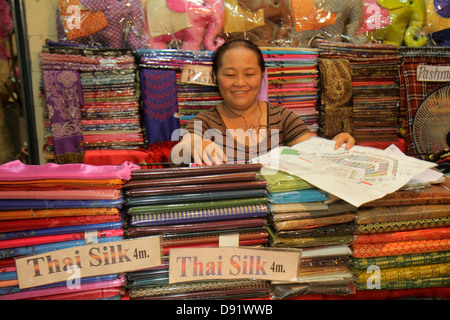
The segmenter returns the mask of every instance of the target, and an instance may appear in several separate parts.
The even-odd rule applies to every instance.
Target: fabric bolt
[[[261,217],[267,215],[267,209],[266,205],[260,204],[258,205],[253,205],[230,207],[211,209],[190,210],[174,212],[134,215],[131,218],[131,226],[141,226],[164,225],[178,224],[183,223],[207,221],[220,220],[229,220],[239,218]]]
[[[172,134],[174,130],[179,128],[179,122],[174,115],[178,111],[177,106],[176,72],[172,70],[142,69],[140,72],[141,81],[142,99],[143,106],[145,127],[147,132],[148,144],[152,144],[158,142],[172,140]]]
[[[428,240],[433,240],[450,239],[450,227],[444,228],[431,228],[421,229],[410,231],[391,232],[385,233],[363,234],[355,234],[353,242],[357,244],[360,243],[378,243],[401,242],[405,241]]]
[[[77,288],[70,288],[65,285],[63,286],[44,289],[26,291],[8,294],[0,295],[0,300],[15,300],[30,299],[38,297],[52,296],[58,294],[72,293],[95,289],[111,288],[122,287],[126,281],[125,277],[121,277],[114,280],[106,281],[94,282],[90,283],[82,284]]]
[[[445,217],[431,218],[427,219],[407,220],[394,221],[374,223],[370,224],[359,224],[356,233],[359,234],[366,234],[381,233],[401,231],[415,230],[429,228],[434,228],[450,226],[450,215]]]
[[[70,208],[66,209],[38,209],[20,210],[0,211],[0,220],[10,220],[33,219],[49,218],[62,217],[74,217],[93,216],[97,216],[108,215],[115,216],[119,214],[118,208]]]
[[[372,290],[376,289],[376,291],[381,290],[388,290],[392,291],[393,290],[398,291],[402,289],[424,288],[443,287],[448,287],[450,284],[450,276],[444,276],[442,277],[434,277],[418,279],[408,280],[401,280],[392,282],[382,283],[377,287],[373,288],[373,287],[368,288],[367,284],[357,284],[357,290]],[[433,297],[439,296],[438,291]]]
[[[85,245],[85,239],[81,240],[75,240],[67,241],[36,245],[17,247],[9,249],[4,249],[0,250],[0,259],[14,257],[26,255],[32,255],[52,251],[63,249],[70,248],[77,246]],[[117,237],[114,236],[110,237],[98,238],[98,243],[104,243],[118,241],[122,240],[121,236]]]
[[[378,266],[380,268],[386,268],[403,267],[417,265],[433,264],[438,263],[450,262],[450,252],[446,251],[439,251],[437,252],[431,252],[416,254],[408,254],[393,256],[372,257],[368,258],[359,258],[353,259],[353,264],[355,268],[360,269],[367,269],[369,266],[374,265]]]
[[[113,298],[120,300],[124,289],[120,286],[119,287],[113,288],[87,290],[79,292],[71,293],[72,292],[67,293],[38,297],[31,298],[31,300],[55,300],[59,301],[68,300],[72,301],[73,300],[109,300]]]
[[[54,179],[50,179],[48,180],[41,180],[19,181],[0,181],[0,190],[6,191],[11,190],[57,190],[80,189],[110,189],[112,188],[121,189],[123,184],[125,183],[125,179],[98,179],[94,180],[82,179],[66,179],[62,180]]]
[[[296,203],[313,202],[324,201],[328,200],[328,193],[317,189],[308,189],[306,190],[296,190],[283,192],[273,193],[269,193],[269,202],[279,204],[286,203]]]
[[[309,203],[303,203],[281,204],[271,204],[271,202],[268,206],[270,212],[275,214],[282,213],[286,213],[308,211],[317,211],[326,210],[328,207],[325,203],[321,202],[313,202]]]
[[[33,237],[51,235],[55,235],[72,233],[79,232],[94,231],[114,229],[122,229],[122,222],[119,221],[114,223],[102,223],[83,225],[78,225],[62,227],[49,228],[26,230],[22,230],[14,232],[0,233],[0,243],[5,240],[21,238]]]
[[[36,200],[116,200],[121,198],[122,196],[121,190],[111,190],[105,189],[103,190],[54,190],[50,191],[42,190],[41,191],[37,190],[0,191],[0,199],[4,199],[29,200],[33,199]]]
[[[231,199],[227,200],[221,200],[202,202],[187,203],[165,204],[149,206],[140,206],[130,207],[127,212],[129,215],[144,214],[158,213],[179,211],[190,210],[196,210],[221,208],[235,206],[263,204],[267,203],[267,199],[263,197],[259,197],[257,198]]]
[[[417,266],[413,266],[400,268],[392,268],[380,269],[380,283],[385,283],[408,280],[412,280],[437,277],[446,276],[450,276],[450,263],[438,263],[436,264],[430,264]],[[363,270],[357,270],[357,275],[356,282],[360,284],[366,284],[371,274]]]
[[[51,228],[56,228],[74,226],[79,226],[93,224],[104,223],[121,222],[121,217],[117,211],[115,215],[80,216],[70,217],[52,217],[48,218],[42,217],[38,219],[34,219],[32,223],[27,218],[20,220],[2,220],[0,224],[0,233],[19,232],[26,232],[31,230],[35,230]]]
[[[362,208],[357,211],[357,224],[368,224],[373,223],[394,221],[407,220],[421,219],[441,217],[450,216],[450,208],[448,204],[438,204],[434,205],[428,204],[430,205],[418,205],[392,206],[382,207]]]
[[[265,281],[255,280],[237,280],[235,281],[211,281],[176,284],[165,286],[161,286],[138,288],[130,290],[130,298],[133,299],[141,297],[160,296],[165,296],[184,293],[194,292],[198,293],[202,291],[219,291],[223,293],[229,290],[237,288],[258,288],[267,289]]]
[[[337,215],[328,217],[317,218],[313,219],[304,219],[284,221],[274,222],[273,224],[277,231],[286,230],[293,230],[305,228],[310,228],[319,226],[323,226],[349,222],[354,221],[356,215],[352,214],[345,214],[341,215]]]
[[[19,201],[15,200],[10,200],[0,199],[0,206],[4,211],[13,210],[25,210],[29,209],[34,210],[45,209],[49,209],[53,208],[58,209],[67,208],[65,209],[88,208],[106,208],[111,207],[120,209],[123,205],[123,199],[111,200],[33,200],[23,199]]]
[[[382,256],[392,256],[408,254],[412,254],[432,252],[449,251],[450,249],[450,239],[443,239],[439,240],[428,240],[412,241],[396,242],[386,243],[364,244],[353,244],[353,256],[356,258],[364,258]]]
[[[86,233],[84,232],[78,232],[76,233],[61,234],[55,235],[33,236],[29,237],[3,240],[0,241],[0,250],[29,246],[35,246],[39,245],[59,242],[70,241],[74,240],[85,239]],[[118,237],[123,236],[123,229],[114,229],[112,230],[102,230],[96,232],[98,238],[113,237]]]

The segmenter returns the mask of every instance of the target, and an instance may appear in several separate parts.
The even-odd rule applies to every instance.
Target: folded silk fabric
[[[353,247],[354,254],[352,255],[356,258],[362,258],[382,256],[391,256],[409,254],[444,251],[450,251],[450,239],[442,239],[440,240],[430,240],[410,241],[386,243],[364,244],[354,244]]]
[[[273,192],[269,193],[269,202],[279,204],[288,203],[294,203],[313,202],[324,201],[328,200],[328,193],[317,189],[308,189],[304,190],[297,190],[282,192],[273,193]]]
[[[16,160],[0,165],[0,181],[18,181],[41,180],[85,179],[91,180],[116,179],[122,179],[129,180],[131,177],[131,171],[134,170],[140,169],[140,167],[129,162],[125,162],[121,165],[113,166],[114,165],[99,166],[80,164],[61,164],[47,163],[40,166],[24,164],[20,160]]]
[[[240,218],[261,217],[267,215],[267,207],[263,204],[256,205],[252,205],[211,209],[191,210],[174,212],[160,213],[133,215],[131,218],[131,226],[137,226],[165,225],[195,222],[218,220],[228,220]]]
[[[25,199],[32,200],[30,199],[39,200],[95,200],[110,200],[117,199],[121,198],[121,190],[112,189],[112,190],[105,189],[101,190],[95,190],[91,189],[89,190],[51,190],[53,191],[45,190],[22,190],[0,191],[0,199]]]
[[[0,233],[15,232],[25,232],[31,230],[43,229],[50,228],[55,228],[73,226],[77,226],[101,223],[120,222],[121,218],[117,210],[115,214],[111,215],[85,216],[63,217],[52,217],[50,218],[42,217],[38,219],[34,219],[32,223],[27,219],[17,220],[2,220],[0,224]]]
[[[125,182],[125,179],[100,179],[96,180],[78,179],[66,179],[62,180],[54,179],[47,180],[40,180],[18,181],[0,181],[0,190],[6,191],[11,190],[55,190],[78,189],[112,189],[110,188],[120,189]]]
[[[52,251],[63,249],[70,248],[77,246],[85,245],[85,239],[81,240],[75,240],[59,242],[46,244],[18,247],[7,249],[0,250],[0,258],[7,258],[25,255],[32,255]],[[117,241],[122,241],[122,236],[116,237],[108,237],[98,238],[98,243],[103,243]]]
[[[184,203],[166,204],[147,206],[140,206],[130,207],[127,212],[131,215],[169,212],[189,210],[196,210],[209,209],[222,208],[236,206],[252,205],[257,204],[265,204],[268,199],[261,197],[259,198],[254,198],[234,199],[211,201],[204,202]]]
[[[4,240],[21,238],[42,236],[51,235],[66,234],[78,232],[95,231],[101,230],[116,229],[122,229],[122,222],[113,222],[111,223],[102,223],[81,225],[77,225],[61,227],[49,228],[26,230],[24,230],[13,232],[0,233],[0,243],[3,243]]]
[[[393,221],[368,224],[358,224],[357,234],[362,234],[379,233],[399,231],[417,230],[418,229],[433,228],[450,226],[450,216],[446,217],[442,217],[425,219]]]
[[[230,190],[211,192],[206,191],[202,192],[185,193],[172,195],[168,195],[135,197],[127,197],[125,200],[125,205],[129,207],[136,206],[163,204],[186,203],[208,201],[217,200],[236,199],[256,197],[267,197],[267,193],[265,189],[249,189],[247,190]]]
[[[393,221],[406,220],[423,219],[441,217],[445,217],[450,215],[449,204],[430,204],[428,205],[418,205],[392,206],[384,207],[362,208],[357,211],[357,224],[368,224],[372,223]]]
[[[49,218],[60,217],[85,216],[115,215],[119,215],[119,210],[116,208],[69,208],[65,209],[38,209],[18,210],[0,211],[0,220],[8,220],[31,219]]]
[[[427,288],[439,287],[437,291],[429,296],[435,298],[441,296],[442,288],[446,288],[450,286],[450,276],[444,276],[442,277],[436,277],[424,278],[409,280],[399,280],[397,281],[380,283],[379,288],[377,287],[377,291],[382,290],[388,290],[391,292],[396,291],[400,291],[400,289]],[[373,290],[373,287],[368,288],[367,284],[366,283],[362,284],[357,284],[356,286],[358,290]],[[416,296],[422,296],[424,293],[417,292]],[[408,293],[405,294],[408,296]]]
[[[450,239],[450,227],[445,227],[443,228],[433,228],[421,229],[409,231],[404,231],[384,233],[366,234],[354,234],[354,243],[377,243],[400,242],[406,241],[425,240],[431,240]]]
[[[283,213],[301,211],[315,211],[326,210],[328,206],[322,202],[311,202],[309,203],[302,203],[280,204],[275,204],[269,203],[268,208],[269,206],[269,211],[272,213]]]
[[[370,265],[375,265],[382,268],[404,267],[409,266],[430,264],[439,263],[450,262],[450,251],[439,251],[435,252],[430,252],[414,254],[407,254],[392,256],[386,256],[363,258],[357,258],[353,259],[353,264],[355,268],[360,269],[367,269]]]
[[[123,205],[123,199],[111,200],[28,200],[24,199],[18,200],[6,200],[2,199],[0,202],[0,207],[3,210],[21,210],[32,209],[36,210],[43,209],[49,209],[53,208],[58,209],[64,208],[68,209],[79,208],[108,208],[108,207],[121,209]]]
[[[445,263],[430,264],[414,266],[399,268],[392,268],[380,269],[380,283],[394,282],[399,281],[416,279],[420,279],[444,276],[450,276],[450,262]],[[372,273],[368,273],[363,270],[357,270],[357,276],[356,281],[360,284],[365,284]]]
[[[341,214],[343,215],[338,215],[327,217],[316,218],[310,219],[303,219],[283,221],[273,222],[273,224],[277,231],[280,230],[293,230],[305,228],[309,228],[329,225],[354,221],[356,215],[352,214]]]
[[[13,248],[27,247],[60,242],[77,240],[80,239],[86,239],[86,232],[75,232],[77,233],[72,233],[52,235],[48,235],[36,236],[21,238],[2,240],[0,242],[0,250],[8,249]],[[113,229],[111,230],[101,230],[99,231],[95,230],[98,238],[113,237],[121,237],[123,233],[122,229]]]

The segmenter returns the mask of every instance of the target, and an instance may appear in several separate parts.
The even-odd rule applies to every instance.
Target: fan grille
[[[450,83],[437,89],[427,96],[418,108],[414,117],[412,128],[412,134],[413,144],[419,156],[423,156],[449,147],[450,135]]]

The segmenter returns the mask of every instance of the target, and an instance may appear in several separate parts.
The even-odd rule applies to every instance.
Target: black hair
[[[212,68],[212,72],[214,76],[217,75],[217,72],[221,65],[223,55],[231,48],[237,48],[242,47],[247,48],[251,50],[256,54],[258,61],[261,70],[263,74],[265,70],[265,64],[263,56],[261,51],[257,45],[250,41],[245,39],[233,39],[226,42],[221,46],[215,50],[212,56],[213,67]]]

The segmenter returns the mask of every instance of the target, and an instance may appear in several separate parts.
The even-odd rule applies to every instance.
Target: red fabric
[[[404,139],[398,138],[398,140],[396,141],[364,141],[358,142],[357,140],[357,145],[371,147],[385,150],[388,147],[393,144],[397,146],[403,153],[406,153],[406,142]]]
[[[86,150],[84,162],[85,164],[100,165],[119,165],[126,161],[129,161],[136,164],[168,163],[169,154],[171,149],[178,142],[174,141],[169,141],[165,142],[157,143],[151,145],[146,148],[133,149],[129,150]]]

